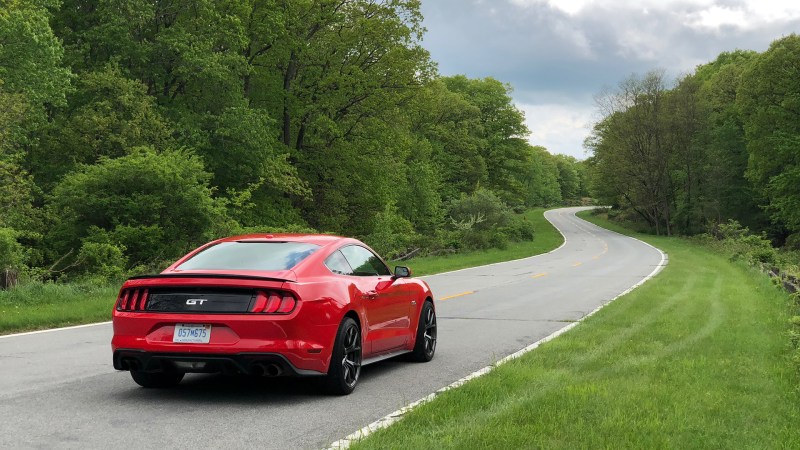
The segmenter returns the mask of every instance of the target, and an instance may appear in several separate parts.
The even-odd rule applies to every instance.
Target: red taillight
[[[267,304],[262,312],[271,314],[275,313],[278,309],[280,305],[280,296],[275,292],[270,292]]]
[[[143,311],[145,308],[146,303],[148,296],[148,289],[144,289],[143,293],[141,295],[137,309],[138,310]]]
[[[130,291],[128,290],[123,290],[120,294],[120,298],[118,301],[118,308],[119,310],[123,310],[127,309]]]
[[[267,296],[265,292],[259,291],[257,294],[256,301],[254,307],[253,306],[252,312],[259,312],[263,310],[266,305],[267,301]]]
[[[296,300],[290,295],[284,294],[281,300],[280,305],[276,313],[280,313],[285,314],[291,312],[295,308]]]
[[[267,291],[265,292],[259,291],[257,295],[255,304],[252,311],[257,313],[276,314],[286,314],[290,313],[295,309],[297,302],[294,296],[289,293],[284,293],[273,291]]]
[[[149,295],[148,289],[124,289],[119,296],[116,309],[120,311],[145,311],[146,305]]]

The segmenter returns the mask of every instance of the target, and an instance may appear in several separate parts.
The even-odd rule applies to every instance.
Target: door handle
[[[371,300],[377,298],[378,294],[376,291],[372,290],[367,292],[366,292],[363,297]]]

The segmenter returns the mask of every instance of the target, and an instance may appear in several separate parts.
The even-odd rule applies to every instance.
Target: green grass
[[[0,291],[0,334],[28,330],[82,324],[110,320],[112,308],[116,299],[120,284],[109,284],[101,285],[72,283],[66,284],[32,282],[7,291]]]
[[[0,291],[0,334],[110,320],[112,308],[121,283],[101,285],[81,284],[30,283],[8,291]],[[535,225],[535,239],[529,242],[513,243],[505,249],[497,249],[446,256],[417,258],[394,264],[411,266],[414,275],[424,275],[531,256],[551,250],[559,246],[563,241],[562,235],[543,217],[544,209],[540,208],[526,212],[526,218]]]
[[[414,258],[401,262],[393,261],[391,265],[405,265],[410,267],[415,276],[427,275],[493,263],[523,258],[547,252],[556,248],[563,243],[563,238],[556,228],[543,217],[544,208],[535,208],[524,213],[527,220],[534,224],[535,236],[533,241],[512,243],[505,249],[491,249],[483,251],[468,252],[442,256],[434,256]]]
[[[635,235],[669,253],[670,263],[658,276],[595,314],[566,334],[460,388],[449,391],[413,411],[395,425],[377,432],[351,448],[357,449],[422,448],[800,448],[800,402],[798,396],[798,375],[790,362],[791,349],[787,335],[789,312],[787,295],[775,288],[766,277],[682,239]],[[609,225],[591,216],[593,222]]]

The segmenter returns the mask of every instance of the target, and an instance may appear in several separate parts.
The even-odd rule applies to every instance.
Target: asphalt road
[[[311,449],[324,447],[381,417],[538,340],[580,318],[648,276],[663,261],[660,252],[643,243],[599,228],[573,216],[580,207],[547,211],[546,217],[566,236],[566,244],[552,253],[525,259],[425,277],[437,298],[439,342],[435,359],[425,364],[388,361],[365,367],[357,391],[346,397],[325,397],[303,380],[249,380],[211,375],[189,375],[175,390],[150,390],[137,387],[127,373],[114,371],[111,365],[111,324],[0,338],[0,448],[177,448],[240,448]]]

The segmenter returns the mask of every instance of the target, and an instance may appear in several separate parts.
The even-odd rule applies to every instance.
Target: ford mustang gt
[[[179,384],[185,373],[219,373],[264,376],[318,376],[331,393],[350,394],[357,384],[362,365],[404,354],[411,360],[424,362],[433,359],[437,340],[436,317],[432,293],[424,281],[412,278],[409,268],[398,265],[392,273],[383,260],[366,245],[355,239],[324,235],[259,234],[230,237],[208,243],[191,252],[157,275],[132,277],[123,284],[113,312],[113,364],[116,369],[130,372],[134,381],[144,387],[169,387]]]

